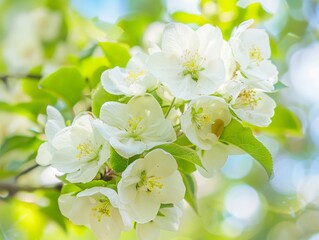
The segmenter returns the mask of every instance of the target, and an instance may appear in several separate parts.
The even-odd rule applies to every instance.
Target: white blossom
[[[131,228],[131,221],[121,206],[117,194],[113,189],[102,187],[92,187],[94,188],[87,189],[75,195],[69,194],[64,194],[60,196],[58,201],[61,212],[66,217],[73,223],[77,225],[85,225],[90,227],[93,231],[96,237],[101,240],[107,239],[110,240],[118,240],[121,232]]]
[[[263,127],[268,126],[271,122],[271,118],[274,114],[274,110],[276,106],[275,101],[261,90],[255,88],[251,81],[244,78],[239,75],[236,79],[232,80],[228,89],[228,92],[232,94],[231,98],[230,105],[232,109],[238,117],[244,121],[256,126],[260,126]]]
[[[176,161],[172,155],[160,149],[156,149],[146,154],[144,158],[139,159],[130,164],[122,174],[122,178],[118,185],[118,191],[120,200],[125,206],[126,211],[131,218],[133,220],[141,224],[149,222],[155,218],[160,208],[161,204],[177,203],[183,199],[185,194],[185,187],[181,176],[178,170]]]
[[[183,203],[182,202],[175,204],[172,206],[165,207],[160,209],[158,215],[152,221],[142,224],[136,224],[136,231],[137,239],[140,240],[147,240],[151,239],[154,240],[158,240],[160,237],[160,230],[177,231],[179,227],[181,218],[183,213]]]
[[[227,126],[231,120],[231,114],[228,108],[228,104],[221,98],[213,96],[205,96],[194,100],[190,103],[186,111],[181,117],[181,127],[184,133],[191,142],[195,145],[202,149],[207,150],[211,149],[213,144],[217,141],[223,130],[225,126]]]
[[[278,80],[278,72],[275,66],[269,60],[271,53],[268,34],[264,30],[260,29],[247,29],[252,23],[251,19],[243,23],[234,31],[232,36],[230,40],[230,46],[231,46],[234,58],[238,64],[241,72],[246,78],[251,79],[256,88],[266,91],[270,91],[274,90],[274,85]]]
[[[51,164],[52,160],[52,154],[53,154],[55,150],[53,146],[52,147],[52,142],[57,133],[66,127],[64,119],[60,112],[52,106],[48,106],[47,109],[47,121],[45,127],[45,133],[47,140],[47,141],[40,145],[36,158],[36,162],[40,165],[45,166]]]
[[[157,82],[156,78],[149,72],[145,65],[145,64],[149,56],[141,52],[138,52],[130,59],[126,67],[127,68],[122,68],[116,67],[112,69],[107,70],[102,74],[101,78],[101,82],[104,89],[109,92],[116,95],[122,95],[130,96],[141,95],[156,88]]]
[[[126,104],[115,102],[106,102],[102,107],[100,117],[104,124],[99,124],[101,134],[107,139],[108,139],[112,147],[122,156],[128,158],[134,155],[139,154],[156,146],[162,144],[175,141],[176,135],[172,125],[170,121],[164,118],[162,110],[159,104],[152,95],[146,95],[142,96],[138,96],[133,98]]]
[[[199,28],[195,31],[186,25],[178,23],[171,23],[166,26],[163,33],[161,51],[153,53],[150,57],[148,62],[148,66],[151,72],[165,85],[166,85],[175,97],[188,100],[193,99],[199,96],[212,94],[218,89],[225,79],[225,67],[220,55],[223,41],[220,29],[209,25],[205,25]]]
[[[72,125],[63,129],[56,134],[51,143],[54,150],[51,165],[60,171],[67,174],[66,179],[71,182],[88,182],[94,179],[102,166],[107,160],[109,157],[109,144],[99,133],[93,125],[93,117],[89,114],[82,114],[73,121]]]

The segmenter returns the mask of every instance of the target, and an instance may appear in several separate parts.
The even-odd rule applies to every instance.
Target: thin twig
[[[9,78],[19,79],[26,78],[31,80],[35,80],[37,81],[41,79],[42,77],[41,75],[29,74],[25,75],[0,75],[0,80],[4,81],[2,82],[7,82]]]
[[[28,173],[33,170],[39,166],[40,165],[36,164],[32,166],[21,172],[16,176],[15,175],[15,180],[16,180],[22,176]]]
[[[32,192],[39,190],[61,190],[62,186],[62,183],[60,183],[53,185],[46,185],[37,187],[25,186],[20,186],[15,184],[9,183],[0,183],[0,191],[3,190],[8,192],[7,198],[15,195],[16,193],[21,191]]]

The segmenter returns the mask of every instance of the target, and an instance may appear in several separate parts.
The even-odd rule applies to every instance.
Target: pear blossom
[[[167,24],[164,30],[162,39],[161,50],[152,54],[149,59],[147,64],[150,70],[171,92],[176,97],[186,100],[193,99],[199,96],[213,94],[221,85],[225,78],[225,67],[221,57],[221,51],[223,40],[220,29],[207,24],[199,28],[195,31],[186,25],[178,23]]]
[[[235,29],[229,42],[232,49],[233,55],[235,60],[238,64],[241,72],[246,78],[251,79],[255,87],[265,91],[271,91],[275,88],[273,86],[278,80],[278,72],[275,66],[269,60],[271,53],[268,34],[264,30],[260,29],[247,29],[253,22],[252,20],[247,20],[249,21],[244,22],[236,29]]]
[[[228,108],[228,104],[221,98],[213,96],[205,96],[191,101],[187,109],[181,117],[181,127],[184,133],[191,142],[198,147],[202,149],[207,150],[211,149],[213,144],[217,141],[222,132],[223,128],[228,125],[232,117],[230,112]]]
[[[64,194],[59,197],[58,202],[61,213],[73,223],[77,225],[85,225],[90,227],[93,231],[97,239],[104,240],[104,239],[113,240],[119,239],[121,232],[131,228],[131,221],[121,206],[117,194],[113,189],[102,187],[94,187],[80,192],[76,195],[68,194]]]
[[[145,65],[145,64],[149,56],[141,52],[138,52],[130,59],[126,67],[127,68],[122,68],[116,67],[112,69],[109,69],[104,72],[101,77],[101,82],[103,87],[106,91],[116,95],[122,95],[130,96],[141,95],[151,90],[155,89],[157,82],[156,78],[149,72]]]
[[[59,111],[55,108],[51,106],[47,106],[47,121],[45,127],[45,133],[47,140],[47,141],[40,145],[36,158],[36,161],[39,165],[46,166],[52,163],[52,155],[53,154],[55,150],[53,146],[52,147],[52,142],[57,133],[66,127],[64,118],[63,117]]]
[[[82,114],[75,119],[71,126],[67,127],[60,131],[54,137],[51,143],[54,150],[51,165],[61,172],[66,173],[66,179],[71,182],[88,182],[94,179],[100,169],[109,157],[110,144],[100,135],[98,130],[94,127],[93,123],[94,119],[90,114]]]
[[[181,175],[178,170],[176,161],[172,155],[160,149],[156,149],[146,154],[144,158],[139,159],[130,164],[122,174],[122,178],[118,185],[118,190],[120,201],[125,205],[125,209],[130,218],[138,223],[143,224],[149,222],[155,218],[160,208],[161,204],[176,204],[184,198],[185,192],[185,187]]]
[[[159,214],[152,221],[142,224],[136,224],[136,231],[137,239],[140,240],[147,240],[151,239],[154,240],[158,240],[160,237],[160,231],[161,229],[171,231],[177,231],[179,227],[181,218],[183,213],[183,203],[181,202],[176,204],[174,204],[171,208],[170,206],[162,208],[159,210]]]
[[[139,154],[156,146],[162,144],[175,141],[176,135],[170,120],[165,119],[160,105],[152,95],[145,95],[143,96],[138,96],[134,97],[126,104],[115,102],[105,102],[101,108],[100,118],[105,124],[96,124],[99,126],[101,134],[107,139],[112,147],[121,155],[126,158]]]

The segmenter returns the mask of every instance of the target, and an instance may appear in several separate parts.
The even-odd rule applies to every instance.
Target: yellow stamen
[[[252,46],[249,51],[249,55],[250,59],[251,59],[257,63],[257,64],[261,63],[264,59],[262,56],[260,48],[256,46]]]
[[[186,50],[182,58],[183,58],[183,62],[182,65],[184,69],[183,74],[185,76],[189,74],[194,81],[198,81],[199,77],[199,72],[204,70],[204,67],[203,69],[202,65],[205,60],[205,58],[201,57],[197,50],[194,52],[192,52],[188,50]]]
[[[100,222],[104,214],[106,217],[110,217],[111,215],[111,210],[112,206],[108,198],[102,198],[98,201],[101,202],[93,208],[92,207],[93,215],[93,216],[97,217],[98,221]]]
[[[136,81],[137,79],[145,75],[145,71],[143,70],[139,71],[135,71],[131,70],[128,72],[128,74],[127,78],[130,80]]]

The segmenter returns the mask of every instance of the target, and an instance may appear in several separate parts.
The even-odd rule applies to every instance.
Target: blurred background
[[[261,167],[247,155],[231,157],[223,167],[210,180],[197,175],[198,214],[186,206],[179,233],[162,232],[162,239],[185,240],[228,239],[279,240],[319,240],[319,0],[133,0],[0,0],[0,209],[0,239],[95,239],[90,230],[73,225],[60,215],[57,204],[59,192],[53,189],[59,184],[54,171],[50,168],[37,167],[34,161],[36,150],[41,143],[41,135],[45,121],[45,109],[48,104],[59,106],[66,118],[72,119],[72,114],[87,109],[90,103],[88,98],[76,98],[71,112],[54,93],[38,88],[38,80],[64,65],[75,65],[80,67],[83,76],[90,76],[92,89],[98,83],[100,75],[109,65],[96,43],[100,41],[118,41],[128,44],[133,50],[137,48],[148,49],[151,41],[159,42],[164,23],[176,21],[198,26],[209,23],[220,27],[227,41],[233,28],[243,21],[251,18],[255,20],[255,27],[266,29],[271,39],[272,61],[278,66],[281,91],[272,94],[279,105],[276,112],[285,112],[284,117],[275,117],[274,122],[269,128],[255,130],[259,139],[271,150],[274,160],[274,176],[269,180]],[[133,231],[122,235],[122,239],[136,239]],[[84,89],[84,95],[89,93],[91,89]]]

